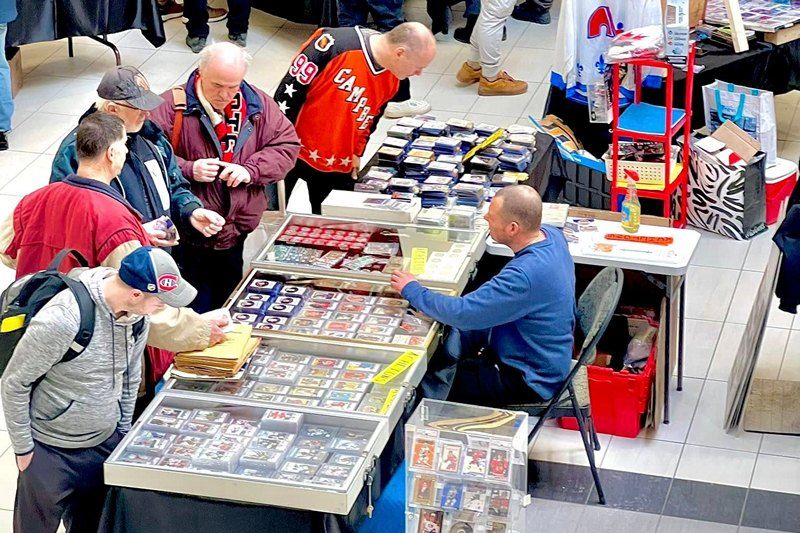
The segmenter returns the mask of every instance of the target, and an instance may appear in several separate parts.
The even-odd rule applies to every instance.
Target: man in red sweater
[[[400,80],[419,75],[432,61],[436,52],[436,42],[430,30],[421,23],[403,23],[386,33],[380,33],[360,27],[348,28],[319,28],[304,44],[275,92],[275,101],[294,125],[302,145],[296,166],[285,178],[287,197],[298,179],[306,181],[313,213],[320,213],[322,202],[333,189],[351,190],[369,137],[374,130],[388,103],[397,92]]]

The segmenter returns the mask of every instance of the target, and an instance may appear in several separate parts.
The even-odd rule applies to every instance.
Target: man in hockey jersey
[[[294,125],[302,144],[296,166],[285,179],[288,196],[299,178],[307,183],[313,213],[320,213],[322,202],[333,189],[351,190],[369,137],[389,102],[398,90],[399,80],[418,75],[430,64],[436,54],[436,41],[428,28],[416,22],[402,23],[385,34],[359,27],[337,28],[319,28],[304,44],[275,92],[275,101]]]

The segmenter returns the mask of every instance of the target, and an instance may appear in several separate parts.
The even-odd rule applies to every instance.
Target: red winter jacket
[[[267,205],[264,185],[282,180],[293,167],[300,149],[300,143],[293,126],[267,94],[243,81],[241,87],[247,106],[247,117],[237,140],[232,162],[244,166],[252,177],[251,183],[233,188],[218,180],[210,183],[194,182],[193,177],[193,161],[205,158],[222,158],[220,146],[211,121],[198,100],[195,89],[196,70],[190,76],[185,86],[187,105],[184,115],[178,145],[173,147],[181,170],[192,186],[192,190],[207,208],[219,213],[227,219],[224,228],[214,238],[193,240],[191,236],[184,236],[192,245],[226,249],[233,247],[239,238],[251,232],[256,228]],[[172,136],[175,113],[172,90],[162,93],[165,102],[151,113],[151,119],[165,131],[168,137]]]

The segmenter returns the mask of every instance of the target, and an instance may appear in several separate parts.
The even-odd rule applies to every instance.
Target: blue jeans
[[[365,25],[369,14],[371,14],[375,23],[379,30],[384,32],[390,30],[404,21],[403,8],[403,0],[337,0],[338,12],[338,23],[340,27],[350,27],[358,25]]]
[[[464,17],[473,16],[478,17],[480,10],[480,0],[465,0],[465,6]]]
[[[7,29],[7,24],[0,24],[0,132],[5,132],[11,130],[11,119],[14,109],[14,103],[12,98],[11,85],[10,68],[5,56],[5,45]]]

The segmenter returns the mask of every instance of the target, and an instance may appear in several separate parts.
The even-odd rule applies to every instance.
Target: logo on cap
[[[173,274],[163,274],[157,278],[159,290],[163,292],[170,292],[176,289],[178,285],[178,277]]]

